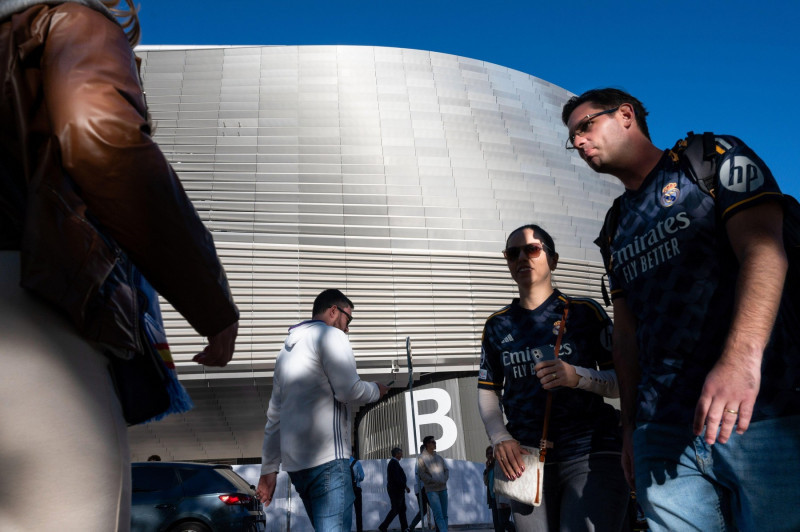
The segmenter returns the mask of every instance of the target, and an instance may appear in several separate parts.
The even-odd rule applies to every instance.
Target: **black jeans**
[[[389,495],[391,504],[391,508],[385,519],[379,526],[379,530],[387,530],[389,525],[397,515],[399,518],[401,527],[401,531],[405,531],[408,527],[406,513],[405,492],[401,492],[399,493],[390,493]]]
[[[491,508],[493,521],[494,532],[515,532],[516,530],[515,525],[510,520],[511,514],[511,510],[510,506],[506,505],[499,508],[495,507]]]
[[[353,485],[354,496],[355,494],[354,506],[356,522],[356,528],[357,532],[363,532],[362,521],[362,490],[360,487]]]

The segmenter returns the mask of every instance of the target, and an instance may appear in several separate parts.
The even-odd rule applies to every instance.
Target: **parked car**
[[[254,487],[250,485],[228,465],[207,464],[184,462],[138,462],[132,464],[132,489],[131,532],[262,532],[266,530],[266,519],[262,504],[256,499]]]

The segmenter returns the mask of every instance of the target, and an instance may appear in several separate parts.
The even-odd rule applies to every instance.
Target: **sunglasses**
[[[534,259],[538,257],[544,249],[548,248],[542,244],[533,243],[531,244],[527,244],[523,246],[511,246],[502,251],[506,260],[510,262],[516,260],[519,256],[520,252],[524,252],[527,257]]]
[[[351,314],[345,311],[341,308],[337,306],[336,305],[337,310],[346,316],[347,320],[346,322],[346,326],[349,326],[353,319]]]

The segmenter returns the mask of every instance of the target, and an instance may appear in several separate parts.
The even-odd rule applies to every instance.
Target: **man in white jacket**
[[[311,320],[302,322],[292,327],[276,362],[262,450],[262,470],[256,494],[262,503],[269,505],[273,497],[278,471],[282,464],[302,500],[315,530],[350,532],[354,497],[349,466],[351,443],[350,405],[376,402],[389,390],[384,384],[361,381],[357,373],[354,355],[346,335],[353,315],[353,303],[337,289],[327,289],[315,298]]]

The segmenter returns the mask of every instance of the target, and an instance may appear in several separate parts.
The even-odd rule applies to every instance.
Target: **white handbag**
[[[542,496],[544,465],[544,460],[540,458],[539,448],[520,447],[531,453],[521,455],[525,470],[522,475],[513,480],[508,479],[503,472],[499,460],[494,463],[494,490],[496,494],[532,506],[537,506],[541,504]]]

